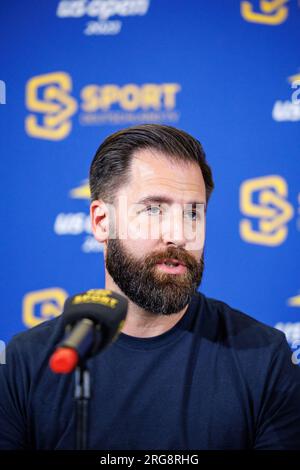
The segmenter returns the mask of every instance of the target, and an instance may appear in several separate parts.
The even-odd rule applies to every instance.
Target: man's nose
[[[166,245],[168,243],[173,243],[178,246],[184,246],[186,243],[184,232],[184,226],[183,221],[184,223],[182,208],[176,207],[171,211],[163,218],[161,226],[161,233],[162,239]]]

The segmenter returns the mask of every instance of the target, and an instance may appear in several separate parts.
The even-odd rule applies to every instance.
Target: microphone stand
[[[64,306],[63,317],[63,324],[65,328],[65,337],[50,358],[49,365],[53,372],[66,374],[75,371],[74,383],[75,387],[74,393],[75,435],[75,450],[88,450],[88,437],[89,413],[91,393],[91,385],[90,372],[86,366],[87,359],[96,355],[111,342],[115,339],[126,317],[128,302],[125,297],[106,289],[90,289],[89,291],[81,293],[67,299]]]
[[[85,450],[88,448],[87,443],[88,419],[89,411],[89,402],[91,395],[90,377],[90,373],[85,364],[86,363],[80,363],[77,367],[75,371],[75,390],[74,397],[75,401],[76,421],[76,450]]]

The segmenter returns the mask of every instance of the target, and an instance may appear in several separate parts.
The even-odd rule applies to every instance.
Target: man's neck
[[[128,299],[128,309],[126,318],[123,326],[121,332],[131,336],[144,338],[156,336],[160,335],[171,329],[184,315],[188,307],[188,305],[179,312],[168,315],[161,315],[147,311],[143,309]],[[124,294],[109,276],[106,279],[105,288],[114,291],[124,296]]]
[[[150,314],[135,304],[129,301],[128,313],[123,327],[121,331],[126,334],[131,336],[144,338],[157,336],[162,334],[171,329],[184,315],[188,307],[188,305],[180,312],[169,315]]]

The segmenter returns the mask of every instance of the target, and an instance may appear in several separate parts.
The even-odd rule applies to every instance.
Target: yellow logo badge
[[[286,181],[281,177],[277,175],[264,176],[244,181],[240,188],[240,209],[243,215],[249,217],[258,219],[257,229],[255,229],[252,221],[245,218],[240,221],[240,235],[243,240],[251,243],[272,246],[277,246],[284,242],[287,236],[288,230],[286,224],[293,217],[294,211],[293,207],[286,199],[288,192]],[[257,196],[257,202],[254,202],[254,196]]]
[[[40,114],[40,120],[38,114],[29,114],[25,121],[26,132],[31,136],[51,140],[60,140],[66,137],[70,133],[72,126],[70,118],[77,110],[78,106],[76,100],[69,94],[72,90],[72,81],[70,76],[64,72],[56,72],[37,76],[32,78],[27,82],[26,89],[26,104],[29,111]]]
[[[23,301],[23,322],[28,328],[33,327],[45,321],[58,316],[62,313],[64,303],[68,295],[66,291],[60,288],[51,288],[38,291],[30,292],[25,295]]]
[[[25,120],[25,131],[31,137],[57,141],[64,139],[70,134],[72,127],[72,118],[77,115],[80,125],[121,125],[145,122],[159,121],[168,122],[177,122],[180,115],[176,108],[177,95],[181,90],[180,84],[174,83],[151,83],[139,84],[131,83],[120,86],[116,84],[88,84],[81,89],[78,97],[71,96],[72,86],[72,78],[68,73],[60,71],[43,75],[39,75],[29,79],[26,85],[26,105],[29,112]]]
[[[241,11],[241,15],[246,21],[263,24],[270,25],[278,25],[282,23],[287,19],[288,15],[288,9],[285,5],[289,0],[259,0],[259,11],[255,13],[254,9],[253,2],[246,1],[242,1],[240,7]]]

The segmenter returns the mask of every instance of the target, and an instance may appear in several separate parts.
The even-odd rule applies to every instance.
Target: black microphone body
[[[110,290],[102,289],[93,289],[73,296],[68,298],[65,303],[62,315],[65,328],[65,338],[60,342],[50,360],[50,366],[53,372],[60,373],[67,373],[73,371],[78,364],[97,354],[116,339],[123,325],[127,312],[128,303],[127,299],[123,296]]]
[[[103,336],[101,332],[101,324],[95,324],[90,318],[84,318],[79,321],[72,327],[67,327],[67,331],[70,330],[66,335],[64,339],[57,347],[70,348],[77,352],[80,359],[87,358],[92,356],[102,349],[101,346],[103,343]]]

